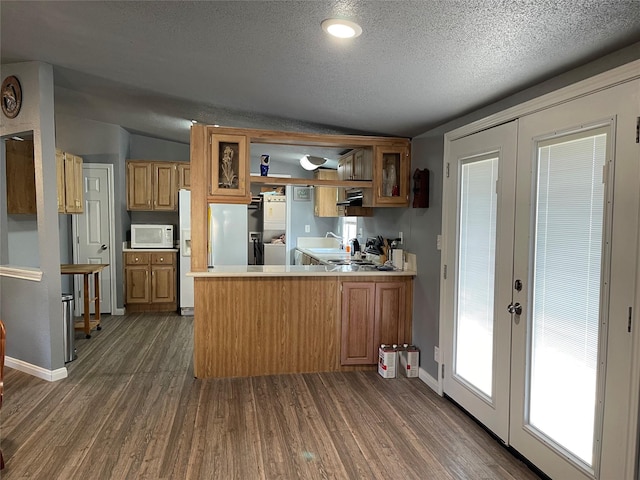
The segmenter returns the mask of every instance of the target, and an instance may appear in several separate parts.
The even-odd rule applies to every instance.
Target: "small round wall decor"
[[[2,98],[2,110],[5,116],[9,118],[15,118],[18,114],[21,108],[22,102],[22,93],[20,84],[18,80],[15,76],[6,77],[3,82],[0,90]]]

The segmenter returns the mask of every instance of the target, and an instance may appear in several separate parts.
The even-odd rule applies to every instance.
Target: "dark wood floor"
[[[103,317],[103,331],[95,332],[92,339],[77,338],[78,359],[68,365],[70,377],[52,384],[12,369],[5,371],[5,398],[1,413],[1,442],[7,466],[0,474],[2,479],[276,479],[534,479],[539,478],[449,401],[439,397],[418,379],[383,379],[375,372],[306,374],[233,379],[194,380],[192,372],[192,316],[134,314]]]

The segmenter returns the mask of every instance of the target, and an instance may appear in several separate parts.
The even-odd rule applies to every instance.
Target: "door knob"
[[[101,250],[106,250],[107,248],[108,247],[104,244],[101,245]]]
[[[516,303],[514,304],[512,303],[508,305],[507,310],[510,314],[512,314],[521,315],[522,311],[522,307],[520,303]]]

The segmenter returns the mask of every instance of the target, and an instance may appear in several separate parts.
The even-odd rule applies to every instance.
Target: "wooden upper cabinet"
[[[127,209],[143,211],[177,211],[176,201],[178,185],[177,184],[177,162],[161,162],[130,160],[127,164]]]
[[[83,213],[83,174],[82,169],[84,160],[80,157],[69,153],[64,153],[64,213]]]
[[[57,203],[58,213],[65,213],[65,180],[64,157],[64,152],[56,148],[56,170],[57,192]]]
[[[27,140],[23,141],[6,140],[7,214],[37,214],[35,179],[35,166],[33,148],[33,141]],[[57,209],[59,213],[83,213],[82,166],[83,162],[81,157],[56,149],[56,174],[57,196]]]
[[[251,200],[251,193],[250,189],[248,147],[247,137],[243,135],[225,135],[211,134],[211,143],[210,180],[209,201],[219,203],[244,203],[249,204]]]
[[[351,151],[341,157],[338,161],[338,178],[341,180],[356,180],[371,181],[373,177],[373,167],[372,148],[358,148]]]
[[[184,163],[178,163],[177,168],[178,179],[177,181],[178,185],[178,189],[185,189],[190,190],[191,186],[191,180],[190,176],[191,170],[190,163],[182,162]]]
[[[7,214],[37,214],[36,200],[35,171],[33,145],[33,141],[29,140],[20,141],[18,140],[7,139],[5,142],[6,156],[6,177],[7,199]]]
[[[314,215],[318,217],[339,217],[337,204],[338,199],[338,187],[314,187]],[[313,176],[317,179],[327,179],[334,180],[338,178],[338,173],[334,170],[316,170]]]
[[[131,161],[127,163],[127,210],[152,210],[153,204],[152,205],[153,197],[152,182],[153,174],[152,163],[148,162],[135,162]]]
[[[153,190],[153,209],[157,211],[176,211],[176,194],[177,190],[176,177],[176,173],[177,167],[175,163],[163,162],[152,164],[153,174],[152,186]]]
[[[382,206],[409,207],[410,165],[409,147],[408,146],[388,147],[378,146],[374,147],[375,153],[374,177],[373,196],[373,206]]]

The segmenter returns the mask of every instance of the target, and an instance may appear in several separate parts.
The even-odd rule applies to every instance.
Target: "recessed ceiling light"
[[[342,38],[354,38],[359,36],[362,32],[362,28],[357,24],[348,20],[338,19],[325,19],[321,24],[324,31],[335,37]]]
[[[196,124],[199,122],[196,120],[192,119],[191,122],[192,124]]]

